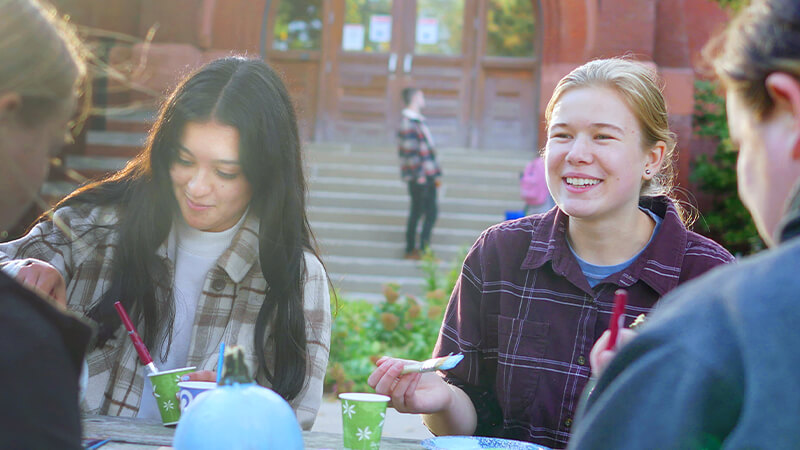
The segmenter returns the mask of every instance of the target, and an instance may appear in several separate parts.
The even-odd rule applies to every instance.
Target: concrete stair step
[[[308,211],[309,220],[313,222],[320,221],[326,222],[357,223],[396,225],[405,225],[407,218],[407,211],[401,210],[379,210],[360,208],[316,207],[310,207]],[[447,228],[476,229],[484,229],[504,219],[500,216],[479,214],[445,213],[438,213],[435,225]]]
[[[156,112],[148,108],[143,109],[135,106],[133,107],[107,107],[102,116],[105,121],[105,131],[125,132],[134,133],[147,133],[150,129],[156,118]]]
[[[405,244],[405,225],[352,224],[333,222],[322,222],[316,221],[311,223],[312,230],[323,245],[328,239],[341,240],[353,239],[356,235],[360,239],[368,241],[396,243]],[[441,227],[435,227],[432,233],[431,245],[467,246],[471,246],[483,230],[454,229]]]
[[[449,170],[461,169],[466,170],[474,170],[477,166],[486,171],[502,171],[519,174],[527,162],[534,155],[523,154],[517,157],[510,157],[497,155],[493,156],[485,156],[481,154],[466,153],[455,155],[439,152],[436,157],[441,163],[445,176]],[[375,153],[355,152],[351,153],[337,152],[312,152],[308,152],[308,160],[313,164],[349,162],[355,165],[370,165],[397,166],[398,162],[396,152],[386,153]]]
[[[312,190],[318,190],[336,192],[358,192],[385,195],[407,195],[407,186],[399,180],[367,180],[332,177],[313,177],[308,180]],[[519,190],[517,186],[503,186],[481,185],[461,183],[448,183],[446,179],[439,191],[440,201],[450,197],[466,199],[477,198],[500,200],[509,200],[519,198]]]
[[[399,180],[399,169],[396,163],[392,166],[380,165],[364,165],[354,166],[349,164],[315,163],[310,166],[311,175],[317,177],[333,177],[367,179]],[[448,168],[445,172],[443,178],[446,183],[458,183],[504,185],[512,186],[517,189],[519,185],[519,172],[513,171],[488,171],[472,169],[452,169]]]
[[[86,139],[86,154],[90,155],[131,158],[142,150],[146,140],[147,134],[143,132],[103,131],[92,130],[87,132]]]
[[[65,157],[64,162],[65,166],[78,171],[114,171],[122,169],[129,160],[129,158],[123,157],[99,156],[69,155]]]
[[[333,142],[318,142],[308,141],[303,144],[307,151],[351,153],[355,154],[362,153],[391,153],[397,151],[397,147],[393,144],[368,144]],[[494,155],[507,156],[513,158],[525,158],[529,155],[533,155],[536,151],[517,150],[501,148],[482,148],[478,149],[472,148],[452,146],[437,147],[437,156],[441,154],[456,155],[464,154],[471,155],[485,155],[490,156]]]
[[[393,259],[399,260],[404,256],[405,242],[370,241],[359,239],[355,236],[351,239],[327,239],[319,242],[321,253],[324,259],[329,256],[342,255],[346,255],[352,257],[359,257]],[[465,253],[469,246],[449,245],[432,243],[431,249],[437,258],[444,262],[455,263],[458,257],[459,263],[463,253]]]
[[[397,195],[387,195],[356,192],[335,192],[313,189],[309,193],[309,206],[325,206],[396,210],[408,211],[409,205],[409,198],[407,194]],[[468,199],[448,197],[444,199],[439,199],[439,212],[446,212],[472,214],[492,214],[501,217],[506,210],[521,209],[524,203],[520,200],[489,200],[478,198]]]

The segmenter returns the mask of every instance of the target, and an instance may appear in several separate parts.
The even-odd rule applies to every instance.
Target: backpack
[[[549,194],[545,176],[545,170],[543,158],[536,158],[528,162],[520,179],[520,195],[527,205],[540,205],[546,202]]]

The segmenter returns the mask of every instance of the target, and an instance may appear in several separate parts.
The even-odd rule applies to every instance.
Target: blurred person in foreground
[[[306,186],[296,116],[288,92],[279,75],[262,60],[230,56],[211,61],[184,78],[164,101],[144,149],[120,171],[76,189],[53,208],[53,218],[41,221],[20,239],[0,244],[0,264],[29,263],[23,270],[39,283],[55,280],[66,285],[68,307],[98,324],[98,339],[87,357],[89,380],[82,410],[89,413],[153,419],[160,418],[152,386],[113,305],[122,302],[161,371],[193,366],[199,370],[186,376],[191,380],[216,381],[219,343],[242,346],[254,379],[284,397],[292,406],[303,429],[311,429],[322,399],[323,381],[329,353],[331,321],[329,288],[306,215]]]
[[[739,195],[752,214],[758,230],[770,249],[730,267],[720,268],[670,294],[642,327],[641,333],[622,348],[605,369],[578,422],[570,448],[766,448],[775,449],[796,448],[800,442],[800,376],[800,353],[796,350],[800,337],[799,269],[800,263],[800,118],[800,3],[793,0],[756,0],[736,17],[724,33],[710,44],[713,65],[724,86],[731,137],[739,149],[737,168]]]
[[[56,15],[55,11],[34,0],[0,0],[0,94],[0,230],[6,230],[17,222],[36,196],[48,173],[49,160],[61,147],[77,102],[79,86],[85,79],[86,69],[80,54],[80,45],[74,35]],[[4,448],[80,448],[79,381],[82,362],[93,331],[86,323],[65,311],[64,304],[55,300],[64,298],[64,283],[54,283],[33,288],[35,281],[26,279],[16,280],[0,269],[0,407],[4,412],[0,425],[0,445]]]

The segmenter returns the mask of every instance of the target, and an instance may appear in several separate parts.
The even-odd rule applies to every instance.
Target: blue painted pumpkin
[[[302,433],[292,409],[282,397],[273,391],[255,384],[249,374],[241,348],[234,347],[225,352],[224,374],[217,389],[207,392],[197,398],[182,414],[176,430],[172,447],[177,450],[232,449],[279,449],[284,450],[303,449]]]

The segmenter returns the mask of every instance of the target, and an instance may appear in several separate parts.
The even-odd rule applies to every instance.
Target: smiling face
[[[554,106],[549,122],[546,149],[547,184],[554,199],[561,210],[571,217],[592,220],[613,219],[623,213],[636,212],[643,180],[651,178],[656,174],[662,159],[664,144],[659,142],[653,149],[643,150],[642,145],[642,135],[638,121],[621,97],[613,89],[602,87],[583,87],[566,90]],[[649,168],[650,174],[644,173]]]
[[[170,174],[176,199],[183,217],[189,226],[202,231],[217,232],[227,230],[236,224],[246,210],[252,197],[252,189],[241,170],[239,150],[239,133],[235,128],[213,122],[204,123],[188,122],[184,128],[175,162],[171,165]]]

